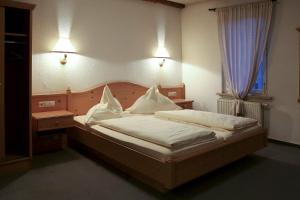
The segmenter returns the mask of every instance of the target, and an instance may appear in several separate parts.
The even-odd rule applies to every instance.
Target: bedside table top
[[[67,117],[75,115],[71,112],[64,110],[60,110],[58,111],[54,111],[44,112],[32,113],[32,117],[38,120],[39,119],[51,118],[62,117]]]
[[[193,102],[193,100],[181,99],[173,99],[173,102],[176,103],[186,103]]]

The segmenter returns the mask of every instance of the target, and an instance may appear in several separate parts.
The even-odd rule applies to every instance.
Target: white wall
[[[193,99],[195,108],[203,110],[216,111],[216,102],[217,98],[216,93],[221,91],[221,70],[218,40],[218,35],[216,30],[217,24],[215,13],[209,12],[206,10],[212,5],[211,3],[199,4],[201,3],[188,6],[183,10],[182,17],[182,39],[183,65],[182,69],[183,73],[183,81],[186,85],[186,92],[187,98]]]
[[[33,13],[33,94],[65,91],[68,86],[73,90],[84,90],[100,83],[111,81],[115,81],[126,80],[148,86],[159,83],[163,85],[176,85],[182,83],[181,70],[181,17],[180,10],[178,9],[139,0],[21,0],[27,2],[35,3],[36,7]],[[60,36],[69,37],[77,50],[78,54],[69,55],[67,66],[61,66],[59,62],[60,55],[49,53],[52,49]],[[168,60],[164,68],[159,70],[158,60],[151,58],[155,49],[159,42],[165,41],[165,45],[171,54],[172,60]]]
[[[38,4],[33,14],[33,93],[45,93],[63,91],[69,86],[74,90],[83,90],[103,82],[117,80],[127,80],[149,86],[159,82],[164,85],[176,85],[183,81],[186,85],[186,93],[188,98],[195,100],[195,108],[212,111],[216,111],[216,93],[221,91],[221,69],[217,31],[216,13],[208,12],[207,8],[230,5],[242,2],[237,0],[218,0],[189,5],[182,12],[178,9],[139,0],[21,0]],[[300,26],[300,0],[281,0],[276,5],[272,30],[269,58],[269,74],[268,78],[269,94],[273,97],[272,108],[267,114],[267,121],[269,125],[270,138],[300,144],[300,104],[296,102],[297,97],[298,65],[298,36],[295,28]],[[67,66],[60,66],[57,55],[49,53],[59,36],[69,35],[78,51],[78,55],[70,55]],[[166,46],[169,50],[172,58],[161,71],[157,60],[152,58],[153,52],[159,41],[165,41]],[[183,56],[183,66],[181,70],[181,51]]]
[[[269,58],[268,65],[269,69],[268,80],[268,92],[275,100],[271,102],[272,108],[267,113],[267,122],[269,125],[269,137],[275,139],[293,143],[300,144],[300,105],[297,101],[298,89],[298,74],[299,52],[298,48],[299,40],[297,31],[295,29],[300,26],[300,0],[279,0],[275,7],[271,37],[271,43],[269,51]],[[221,68],[217,32],[217,19],[215,13],[207,11],[208,8],[218,7],[228,5],[235,4],[242,1],[225,0],[221,1],[216,0],[187,6],[182,13],[182,29],[183,67],[183,81],[186,85],[187,91],[187,97],[196,100],[196,108],[212,111],[216,111],[216,100],[218,97],[216,93],[221,91]]]

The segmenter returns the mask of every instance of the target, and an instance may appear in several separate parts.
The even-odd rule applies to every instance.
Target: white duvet
[[[254,126],[258,124],[257,120],[253,119],[233,116],[216,113],[202,111],[190,110],[179,110],[177,111],[159,111],[155,113],[155,116],[162,118],[184,122],[197,124],[214,128],[227,129],[225,130],[233,131]]]
[[[190,145],[204,143],[215,140],[215,133],[208,129],[196,126],[157,118],[154,116],[130,116],[132,117],[127,117],[115,119],[103,120],[98,123],[98,125],[120,132],[124,134],[157,144],[171,149],[178,149]]]

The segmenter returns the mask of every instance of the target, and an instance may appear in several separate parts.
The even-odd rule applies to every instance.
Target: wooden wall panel
[[[76,115],[81,115],[86,114],[89,109],[100,101],[105,84],[101,84],[96,87],[90,90],[82,92],[69,93],[69,97],[68,110],[72,112]],[[142,95],[146,92],[148,88],[136,84],[125,82],[112,82],[114,83],[109,83],[107,84],[109,87],[114,97],[118,99],[124,109],[129,107]]]
[[[161,93],[166,96],[170,98],[171,99],[185,99],[185,86],[183,83],[182,85],[175,87],[162,87],[160,86],[158,87],[160,92]],[[170,97],[170,93],[171,94],[173,93],[173,97],[172,94]]]
[[[72,112],[76,115],[81,115],[85,114],[92,106],[96,105],[100,101],[105,84],[101,84],[93,88],[82,92],[74,92],[68,91],[64,94],[36,95],[32,96],[32,112],[42,112],[60,110],[67,110]],[[148,88],[143,86],[128,82],[113,82],[111,83],[107,83],[114,97],[118,99],[124,109],[129,107],[141,96],[146,92]],[[163,87],[159,86],[159,89],[162,94],[169,97],[171,99],[185,99],[185,87],[183,83],[182,85],[173,87]],[[39,108],[39,101],[56,101],[55,107],[47,108]],[[169,93],[173,93],[174,96],[170,96]]]
[[[32,113],[41,112],[53,111],[60,110],[67,110],[67,95],[65,94],[51,94],[47,95],[36,95],[32,96],[31,105],[32,109]],[[39,107],[39,102],[41,102],[42,101],[55,101],[55,106],[53,107],[47,108],[43,108]]]

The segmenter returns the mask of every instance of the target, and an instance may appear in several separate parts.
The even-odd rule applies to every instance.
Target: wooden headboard
[[[73,92],[70,90],[63,94],[36,95],[32,96],[32,112],[40,112],[58,110],[67,110],[72,112],[76,115],[81,115],[86,114],[89,109],[100,101],[102,94],[104,86],[108,85],[114,97],[118,99],[124,109],[129,107],[141,96],[147,91],[147,87],[132,83],[128,82],[114,82],[106,84],[102,84],[95,87],[86,91],[80,92]],[[160,91],[163,95],[167,96],[171,99],[185,99],[185,87],[183,83],[182,85],[174,87],[158,87]],[[38,103],[42,101],[55,101],[55,106],[50,108],[40,108]]]

